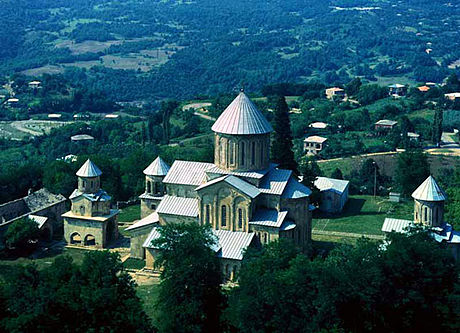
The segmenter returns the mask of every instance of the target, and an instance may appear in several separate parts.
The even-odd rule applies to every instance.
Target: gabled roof
[[[213,132],[236,135],[243,135],[266,134],[272,132],[273,128],[262,113],[257,108],[244,92],[240,92],[240,93],[218,118],[212,127]]]
[[[391,232],[395,231],[396,232],[401,233],[405,232],[407,228],[414,224],[413,223],[413,222],[409,220],[399,219],[389,218],[385,218],[384,223],[382,227],[382,232]]]
[[[426,201],[445,201],[447,197],[446,193],[441,189],[434,178],[431,175],[411,194],[414,199]]]
[[[147,226],[155,224],[159,222],[159,217],[157,212],[156,211],[138,221],[125,229],[129,231],[132,230]]]
[[[212,180],[196,188],[195,190],[198,191],[211,185],[219,183],[223,181],[227,183],[245,194],[250,197],[253,198],[257,197],[260,193],[259,189],[253,185],[235,176],[231,175],[227,175]]]
[[[273,169],[263,178],[260,184],[259,188],[262,193],[278,195],[281,195],[287,185],[290,178],[292,174],[292,170],[278,169]]]
[[[289,199],[296,199],[310,196],[311,192],[312,193],[310,189],[304,185],[300,183],[295,179],[291,177],[288,182],[287,186],[282,194],[282,198]]]
[[[198,199],[194,198],[187,198],[174,196],[170,196],[166,195],[163,198],[157,208],[156,212],[161,215],[162,214],[174,215],[190,217],[197,217],[199,209],[198,208]]]
[[[251,243],[254,237],[254,233],[239,232],[223,230],[212,230],[216,235],[218,239],[218,247],[217,256],[221,258],[237,260],[242,260],[244,251]]]
[[[76,175],[79,177],[97,177],[101,175],[102,173],[100,169],[89,159],[88,159],[77,172]]]
[[[257,210],[252,218],[249,222],[249,224],[254,225],[267,226],[269,227],[280,228],[287,215],[288,211],[279,211],[270,209],[261,209]]]
[[[225,259],[242,260],[244,250],[250,245],[254,238],[254,233],[239,232],[235,232],[224,230],[212,230],[218,239],[216,245],[211,248],[216,252],[216,256]],[[160,237],[160,231],[161,226],[157,226],[152,228],[152,230],[144,242],[143,245],[144,248],[155,248],[151,245],[152,242]]]
[[[188,161],[176,160],[171,167],[165,178],[164,177],[163,183],[189,185],[199,186],[206,181],[206,175],[205,171],[210,168],[215,166],[211,163],[196,162]]]
[[[39,229],[41,229],[46,222],[48,221],[48,217],[44,216],[32,215],[27,216],[36,223]]]
[[[169,165],[162,159],[158,156],[143,172],[145,175],[152,176],[165,176],[168,172],[170,169]]]
[[[397,124],[397,121],[390,120],[384,119],[378,121],[374,124],[376,125],[393,126]]]
[[[326,138],[319,136],[310,136],[306,138],[305,137],[304,142],[322,143],[323,143],[328,140]]]
[[[231,171],[222,169],[213,164],[211,168],[207,169],[206,172],[208,174],[213,174],[222,175],[231,174],[240,177],[249,178],[260,179],[264,177],[267,173],[277,166],[277,164],[271,163],[270,163],[269,167],[265,169],[261,170],[243,171]]]
[[[317,177],[316,181],[315,179],[314,185],[321,191],[324,191],[331,190],[341,194],[345,191],[349,183],[349,181],[343,180],[324,177]]]

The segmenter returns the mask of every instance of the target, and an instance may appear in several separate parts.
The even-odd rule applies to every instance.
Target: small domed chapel
[[[141,220],[126,229],[131,232],[131,257],[146,259],[146,267],[152,269],[157,251],[150,243],[159,236],[158,228],[168,223],[196,223],[210,225],[218,239],[218,244],[216,254],[221,260],[223,271],[227,279],[231,279],[239,268],[244,249],[258,242],[266,244],[279,238],[289,238],[302,248],[307,248],[311,241],[311,214],[309,201],[310,189],[299,183],[291,170],[278,169],[276,164],[270,163],[270,134],[273,130],[269,122],[244,92],[240,92],[212,126],[214,134],[214,163],[207,163],[177,160],[169,167],[159,156],[144,170],[145,178],[145,191],[141,196]]]

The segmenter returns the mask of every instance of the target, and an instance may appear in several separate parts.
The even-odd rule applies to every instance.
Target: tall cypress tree
[[[438,144],[441,140],[442,135],[443,117],[443,110],[439,108],[436,108],[433,122],[432,135],[432,140],[434,144]]]
[[[272,161],[279,164],[280,168],[292,170],[297,174],[298,172],[298,165],[294,158],[292,138],[289,116],[289,109],[284,96],[278,96],[276,99],[276,105],[274,111],[274,117],[273,122],[274,134],[271,147]]]

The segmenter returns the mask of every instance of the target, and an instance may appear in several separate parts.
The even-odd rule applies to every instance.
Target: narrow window
[[[242,229],[243,225],[243,212],[241,208],[239,208],[238,211],[238,228],[241,229]]]
[[[240,164],[243,165],[244,165],[245,153],[245,146],[244,142],[241,142],[240,145],[241,155],[241,159]]]
[[[424,222],[427,222],[428,220],[428,212],[427,207],[424,207]]]
[[[226,226],[227,222],[227,216],[226,207],[224,204],[221,208],[221,226],[224,227]]]
[[[252,142],[251,160],[251,164],[254,165],[255,163],[255,152],[256,146],[255,142]]]
[[[205,222],[206,224],[210,224],[210,205],[206,205],[205,208]]]
[[[233,141],[230,141],[229,144],[229,163],[232,165],[234,165],[235,161],[234,154],[234,145],[235,145]]]
[[[264,160],[264,144],[262,143],[260,143],[260,163],[263,164]]]
[[[148,180],[147,183],[147,193],[151,193],[151,184]]]
[[[267,244],[267,233],[264,233],[264,244]]]

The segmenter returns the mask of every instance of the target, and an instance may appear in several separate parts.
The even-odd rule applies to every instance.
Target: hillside
[[[102,90],[114,101],[148,100],[158,98],[188,98],[199,95],[212,95],[232,89],[242,84],[250,91],[259,91],[266,83],[287,82],[303,82],[313,79],[319,79],[329,84],[349,81],[351,76],[360,76],[386,84],[395,80],[405,83],[417,81],[442,81],[460,58],[460,39],[458,35],[458,22],[460,18],[460,6],[457,2],[446,3],[440,0],[409,0],[394,2],[379,0],[304,0],[254,0],[250,2],[238,0],[159,1],[135,0],[118,1],[98,0],[13,0],[3,1],[0,40],[0,69],[5,73],[21,72],[36,78],[44,73],[64,73],[68,79],[92,89]]]

